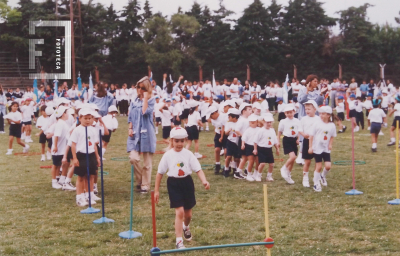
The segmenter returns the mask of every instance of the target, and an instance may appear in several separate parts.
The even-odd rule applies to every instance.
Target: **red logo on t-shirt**
[[[327,136],[325,136],[329,133],[327,131],[323,132],[325,133],[324,140],[327,140]]]
[[[294,135],[297,133],[294,131],[294,127],[293,125],[290,129],[292,130],[291,134]]]
[[[268,145],[272,145],[271,141],[269,141]]]
[[[90,140],[90,136],[86,139],[88,139],[88,145],[91,146],[92,146],[92,142]]]
[[[178,176],[184,176],[185,174],[183,170],[181,169],[179,169]]]

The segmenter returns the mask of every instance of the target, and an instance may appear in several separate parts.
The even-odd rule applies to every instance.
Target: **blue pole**
[[[180,249],[167,250],[159,251],[151,251],[151,255],[153,256],[156,255],[165,254],[182,252],[189,251],[204,250],[211,249],[215,249],[233,247],[242,247],[247,246],[266,245],[274,245],[274,244],[273,240],[272,242],[263,242],[243,243],[235,244],[215,245],[199,247],[196,247]]]
[[[133,214],[133,195],[134,197],[133,193],[134,179],[134,168],[132,164],[131,166],[131,190],[130,207],[130,226],[129,231],[132,232],[132,228]]]

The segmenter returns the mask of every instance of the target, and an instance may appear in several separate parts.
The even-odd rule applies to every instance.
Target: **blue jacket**
[[[102,117],[108,114],[108,108],[112,105],[113,101],[113,95],[108,92],[106,96],[101,98],[96,96],[95,94],[89,99],[89,103],[93,103],[97,105],[99,109],[99,113]]]
[[[143,101],[137,98],[131,102],[129,110],[128,123],[132,123],[132,127],[134,134],[133,138],[128,136],[127,143],[127,152],[133,151],[154,153],[156,148],[156,136],[154,130],[153,118],[153,114],[155,103],[155,99],[154,97],[148,100],[148,107],[144,114],[142,114],[142,109]]]
[[[314,100],[317,104],[319,106],[323,104],[324,97],[320,95],[320,91],[316,90],[318,91],[309,92],[307,95],[307,89],[306,87],[302,87],[299,91],[298,96],[299,107],[298,117],[299,121],[303,116],[306,116],[305,109],[304,105],[303,104],[309,100]]]

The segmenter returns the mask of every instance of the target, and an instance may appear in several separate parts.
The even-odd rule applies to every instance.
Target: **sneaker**
[[[206,131],[209,131],[209,127],[206,127]]]
[[[271,174],[270,176],[268,175],[267,175],[266,180],[267,181],[271,182],[275,180],[273,178]]]
[[[145,189],[141,189],[140,192],[142,194],[146,194],[150,191],[149,190]]]
[[[262,180],[262,174],[258,172],[256,172],[253,176],[254,180],[258,182],[261,182]]]
[[[25,140],[26,137],[25,133],[22,133],[21,136],[21,140]]]
[[[288,172],[287,178],[284,179],[288,182],[287,183],[291,185],[295,183],[292,179],[291,176],[290,172]]]
[[[313,186],[314,191],[318,192],[322,192],[322,189],[321,184],[317,184]]]
[[[214,174],[218,175],[220,173],[221,169],[221,165],[220,164],[216,164],[215,166],[215,170]]]
[[[52,182],[52,188],[57,189],[61,189],[62,188],[62,184],[61,186],[58,182]]]
[[[41,161],[45,161],[45,155],[42,155],[40,162]]]
[[[256,181],[255,180],[253,176],[255,174],[251,173],[248,173],[247,177],[246,175],[246,180],[250,182]]]
[[[372,152],[377,152],[377,148],[371,148]]]
[[[385,134],[381,131],[380,130],[379,135],[383,135]]]
[[[347,128],[346,126],[343,126],[343,132],[345,132]]]
[[[229,177],[230,173],[230,171],[228,170],[224,170],[223,173],[224,177],[227,178]]]
[[[95,202],[91,196],[91,205],[92,205],[96,204],[96,200]],[[85,200],[89,205],[89,198],[87,197],[86,196]]]
[[[102,156],[102,161],[105,161],[107,159],[103,157]]]
[[[242,176],[240,172],[234,172],[234,178],[239,179],[244,179],[246,178]]]
[[[87,206],[88,204],[88,203],[84,198],[80,198],[77,200],[76,201],[77,206],[82,207]]]
[[[308,175],[307,178],[305,175],[303,178],[303,183],[302,181],[303,187],[310,187]]]
[[[0,131],[0,134],[5,134],[5,132],[4,131]]]
[[[390,141],[387,145],[387,146],[391,146],[395,145],[395,142]]]
[[[248,174],[248,172],[246,168],[244,171],[244,176],[247,176]]]
[[[12,153],[13,149],[8,149],[6,155],[12,155]]]
[[[98,191],[97,184],[94,184],[93,189],[94,194],[97,195],[98,193]]]
[[[25,144],[25,147],[23,149],[23,153],[27,153],[29,150],[30,146],[27,144]]]
[[[295,161],[296,163],[300,165],[304,165],[304,159],[301,158],[300,154],[299,154]]]
[[[67,191],[76,191],[76,189],[74,185],[70,182],[66,183],[64,183],[62,189],[62,190]]]
[[[343,133],[343,131],[341,130],[339,130],[338,133]]]
[[[91,198],[95,201],[100,201],[101,199],[101,198],[95,195],[91,195]]]
[[[194,156],[197,158],[202,158],[203,156],[197,152],[193,154],[195,155]]]
[[[327,181],[325,177],[321,175],[321,180],[320,180],[322,185],[326,187],[327,185]]]
[[[24,140],[26,141],[24,142],[33,143],[33,140],[30,138]]]
[[[223,156],[224,154],[224,149],[222,147],[220,154],[220,156]]]
[[[367,129],[369,132],[370,128],[370,127],[368,127]]]
[[[190,230],[188,226],[185,230],[185,228],[183,228],[183,236],[186,241],[191,241],[192,239],[192,235]]]
[[[183,241],[179,241],[176,245],[176,249],[185,249],[186,248],[183,243]]]
[[[287,175],[287,171],[285,165],[283,165],[281,169],[280,168],[282,179],[283,177],[286,181]]]
[[[50,152],[47,152],[46,154],[47,160],[52,160],[52,156]]]

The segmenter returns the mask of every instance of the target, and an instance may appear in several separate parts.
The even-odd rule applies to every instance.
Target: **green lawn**
[[[152,245],[152,231],[150,194],[144,195],[135,193],[133,228],[143,234],[141,238],[129,240],[120,239],[118,234],[129,229],[130,167],[129,162],[111,161],[111,157],[126,157],[127,118],[119,118],[120,128],[113,136],[105,157],[104,170],[110,173],[105,179],[106,216],[115,220],[114,224],[92,224],[93,220],[99,218],[101,214],[83,215],[75,203],[75,192],[54,191],[51,187],[50,169],[40,169],[40,165],[51,165],[50,161],[40,162],[40,155],[30,156],[5,156],[9,135],[0,135],[1,152],[0,159],[0,255],[148,255]],[[287,185],[280,175],[281,162],[277,162],[274,171],[275,182],[268,183],[270,232],[276,242],[271,255],[400,255],[399,219],[400,206],[391,206],[386,203],[395,197],[395,148],[385,146],[389,139],[389,128],[385,128],[383,136],[379,136],[378,153],[371,153],[370,137],[367,130],[356,133],[356,159],[366,161],[366,165],[356,166],[357,188],[365,193],[360,196],[347,196],[343,193],[352,188],[351,167],[334,165],[328,179],[329,186],[320,193],[301,187],[302,167],[296,165],[293,172],[294,185]],[[220,244],[262,241],[265,237],[262,184],[236,180],[213,175],[213,170],[204,170],[212,188],[206,192],[194,174],[197,201],[191,226],[194,241],[184,243],[188,247]],[[165,177],[161,187],[160,203],[156,208],[157,216],[158,246],[162,249],[173,249],[175,245],[174,226],[174,210],[170,210]],[[186,255],[266,255],[266,249],[262,246],[191,252]],[[334,141],[332,161],[351,159],[351,134],[349,130]],[[208,157],[201,160],[201,164],[213,164],[213,148],[205,146],[212,143],[213,132],[201,132],[201,153]],[[36,136],[31,144],[31,152],[40,152]],[[161,155],[155,155],[153,169],[154,178]],[[22,152],[22,148],[14,143],[14,152]],[[166,146],[159,144],[157,151]],[[101,208],[101,204],[96,204],[95,208]]]

